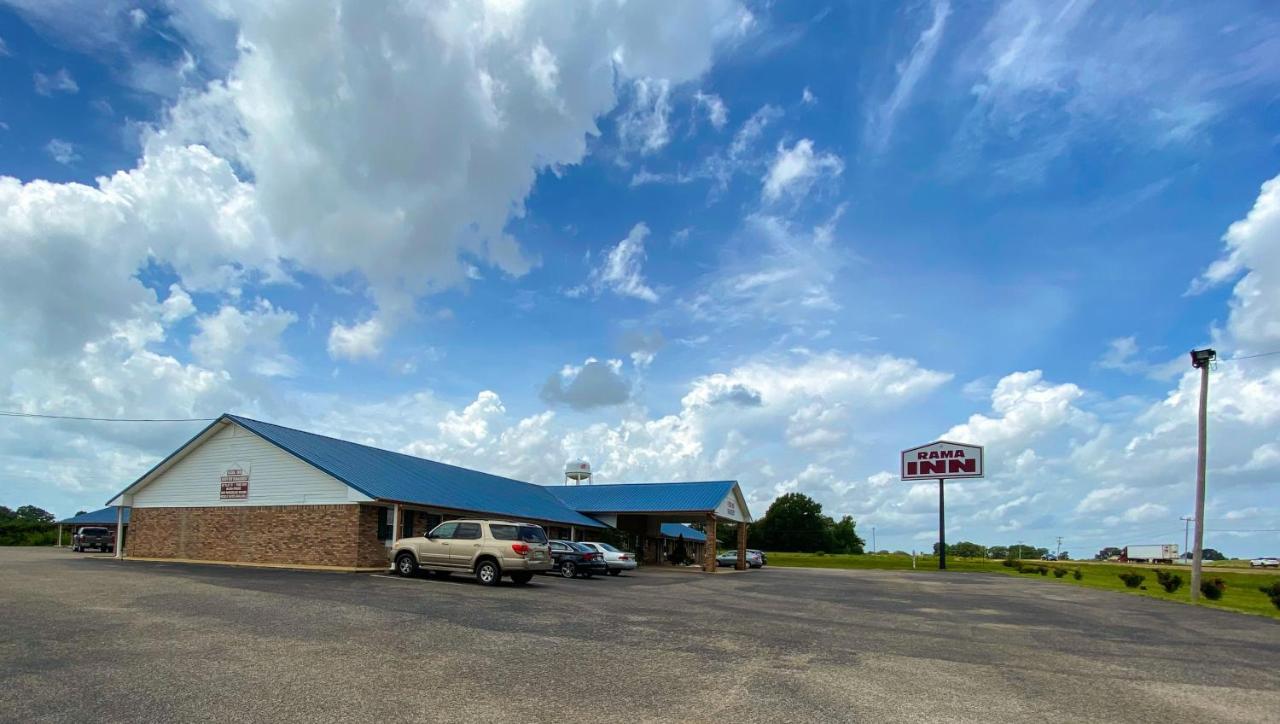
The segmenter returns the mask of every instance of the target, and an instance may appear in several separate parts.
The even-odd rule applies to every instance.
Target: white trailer
[[[1121,562],[1152,563],[1172,564],[1178,557],[1178,546],[1174,544],[1151,544],[1147,545],[1131,545],[1126,547],[1120,558]]]

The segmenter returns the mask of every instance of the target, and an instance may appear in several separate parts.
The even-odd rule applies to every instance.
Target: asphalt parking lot
[[[7,721],[332,721],[346,720],[629,721],[1274,721],[1280,704],[1280,625],[1272,620],[1024,579],[979,574],[773,569],[715,576],[648,570],[622,577],[572,581],[540,576],[529,586],[482,587],[471,582],[103,560],[58,550],[0,548],[0,719]]]

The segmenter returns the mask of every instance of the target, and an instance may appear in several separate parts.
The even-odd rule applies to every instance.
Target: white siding
[[[736,484],[721,502],[716,511],[719,516],[740,522],[751,522],[745,503]]]
[[[233,423],[227,425],[132,495],[134,507],[174,507],[335,504],[370,500],[366,496],[245,429]],[[248,499],[224,500],[220,498],[220,480],[229,468],[239,468],[249,473]]]

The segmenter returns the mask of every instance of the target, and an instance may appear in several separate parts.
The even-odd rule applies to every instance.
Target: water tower
[[[566,463],[565,470],[565,485],[580,485],[584,481],[589,485],[592,474],[590,465],[586,460],[578,459]]]

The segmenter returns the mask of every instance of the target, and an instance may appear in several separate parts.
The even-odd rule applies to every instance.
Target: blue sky
[[[1063,538],[1075,553],[1134,542],[1174,542],[1192,502],[1194,412],[1186,349],[1212,343],[1227,357],[1280,350],[1280,187],[1263,185],[1280,173],[1280,16],[1269,3],[1050,4],[599,4],[593,7],[438,5],[380,8],[300,3],[0,2],[0,306],[10,343],[0,357],[0,409],[68,415],[207,417],[230,411],[550,484],[566,458],[586,456],[606,481],[738,478],[758,516],[776,495],[796,489],[876,530],[881,548],[926,548],[936,535],[933,489],[896,481],[896,451],[949,434],[989,447],[989,478],[953,486],[948,537],[990,544]],[[1208,544],[1237,554],[1276,553],[1280,356],[1223,363],[1216,373]],[[15,421],[0,426],[0,503],[38,503],[60,514],[96,506],[200,426]]]

